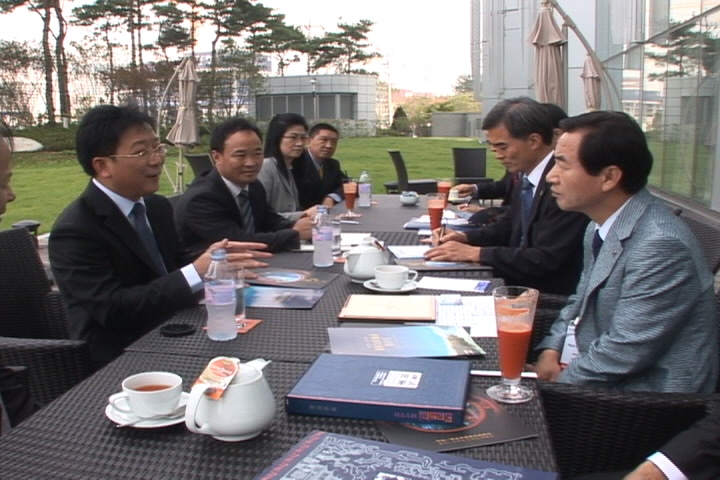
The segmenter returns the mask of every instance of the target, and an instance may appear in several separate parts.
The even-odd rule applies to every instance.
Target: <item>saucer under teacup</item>
[[[408,293],[417,289],[418,287],[417,282],[409,280],[400,288],[396,289],[387,289],[379,286],[374,278],[364,282],[363,285],[366,288],[373,291],[381,293]]]
[[[160,428],[178,424],[184,423],[184,415],[176,415],[168,418],[162,417],[143,420],[133,424],[130,428],[139,428],[143,429]],[[105,409],[105,415],[113,422],[120,425],[136,421],[140,418],[132,414],[120,411],[113,407],[109,402]],[[180,407],[187,404],[189,397],[189,393],[182,392],[179,404]],[[117,403],[127,402],[126,398],[120,398]]]

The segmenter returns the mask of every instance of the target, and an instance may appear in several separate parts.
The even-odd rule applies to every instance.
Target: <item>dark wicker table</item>
[[[421,197],[418,203],[414,206],[404,206],[400,203],[399,195],[373,195],[373,202],[377,202],[371,208],[360,208],[356,206],[354,211],[362,215],[361,217],[355,219],[359,224],[342,224],[343,231],[352,232],[368,232],[372,233],[381,231],[385,232],[398,231],[403,231],[403,224],[413,218],[427,213],[427,209],[425,199]],[[344,204],[339,204],[331,211],[332,215],[344,212],[345,208]],[[416,231],[410,231],[416,234]]]
[[[178,478],[251,479],[305,435],[315,429],[383,441],[381,433],[373,421],[285,414],[283,403],[284,396],[307,368],[308,364],[273,362],[264,369],[276,399],[277,411],[272,426],[257,438],[246,442],[224,443],[207,436],[189,433],[183,424],[159,429],[118,429],[103,415],[108,396],[120,390],[120,383],[124,377],[143,370],[168,370],[176,372],[185,379],[185,391],[207,363],[207,358],[187,356],[131,352],[123,355],[0,439],[0,470],[3,478],[33,479],[138,478]],[[497,445],[462,450],[456,453],[460,455],[544,470],[555,470],[555,463],[540,401],[536,399],[523,405],[507,406],[508,410],[539,433],[539,437]],[[475,382],[483,387],[498,379],[474,378]]]
[[[199,307],[183,311],[175,315],[169,322],[193,324],[198,328],[194,334],[182,337],[164,337],[158,327],[128,347],[127,351],[165,353],[201,356],[205,358],[221,355],[237,356],[246,359],[260,357],[278,361],[301,362],[312,362],[328,345],[327,328],[340,326],[337,317],[348,296],[353,293],[371,293],[361,285],[353,283],[342,272],[342,264],[337,264],[325,270],[341,274],[326,287],[326,292],[312,310],[248,308],[246,312],[248,318],[264,320],[246,334],[239,335],[236,339],[225,342],[210,341],[202,328],[206,322],[205,308]],[[281,267],[312,270],[312,254],[305,252],[286,252],[275,255],[269,263]],[[381,232],[378,237],[394,244],[401,244],[417,238],[414,232]],[[487,274],[481,270],[460,272],[433,272],[433,275],[463,276],[473,278]],[[419,289],[416,294],[437,294],[441,292]],[[502,285],[502,280],[494,279],[492,285]],[[475,368],[489,368],[484,361]]]

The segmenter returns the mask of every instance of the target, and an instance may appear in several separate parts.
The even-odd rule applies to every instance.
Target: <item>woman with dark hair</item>
[[[308,124],[301,115],[293,113],[276,114],[269,123],[264,149],[265,158],[258,177],[265,189],[268,203],[280,214],[293,221],[305,216],[313,217],[318,207],[314,206],[304,211],[299,211],[299,194],[291,172],[293,161],[303,154],[308,137]]]

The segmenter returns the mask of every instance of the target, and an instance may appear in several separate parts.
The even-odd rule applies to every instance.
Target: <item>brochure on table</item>
[[[341,250],[347,251],[356,246],[361,244],[362,240],[366,237],[373,235],[370,233],[347,233],[343,232],[341,235]],[[314,246],[310,243],[300,243],[300,248],[296,251],[306,252],[310,252],[314,251]]]
[[[379,427],[383,434],[391,443],[440,452],[451,451],[480,446],[489,445],[530,438],[538,436],[538,434],[509,413],[497,403],[486,396],[482,388],[474,385],[468,397],[465,415],[465,421],[462,427],[446,428],[419,423],[378,422]]]

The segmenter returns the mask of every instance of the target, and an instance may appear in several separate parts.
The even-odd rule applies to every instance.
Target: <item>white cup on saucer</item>
[[[168,372],[144,372],[127,377],[122,383],[123,392],[111,396],[109,401],[113,408],[120,412],[133,415],[140,418],[147,418],[171,414],[178,407],[182,392],[182,378],[178,375]]]
[[[378,287],[387,290],[399,290],[410,281],[415,281],[418,275],[418,272],[413,270],[409,270],[408,267],[400,265],[381,265],[374,268],[375,276],[375,282]]]

